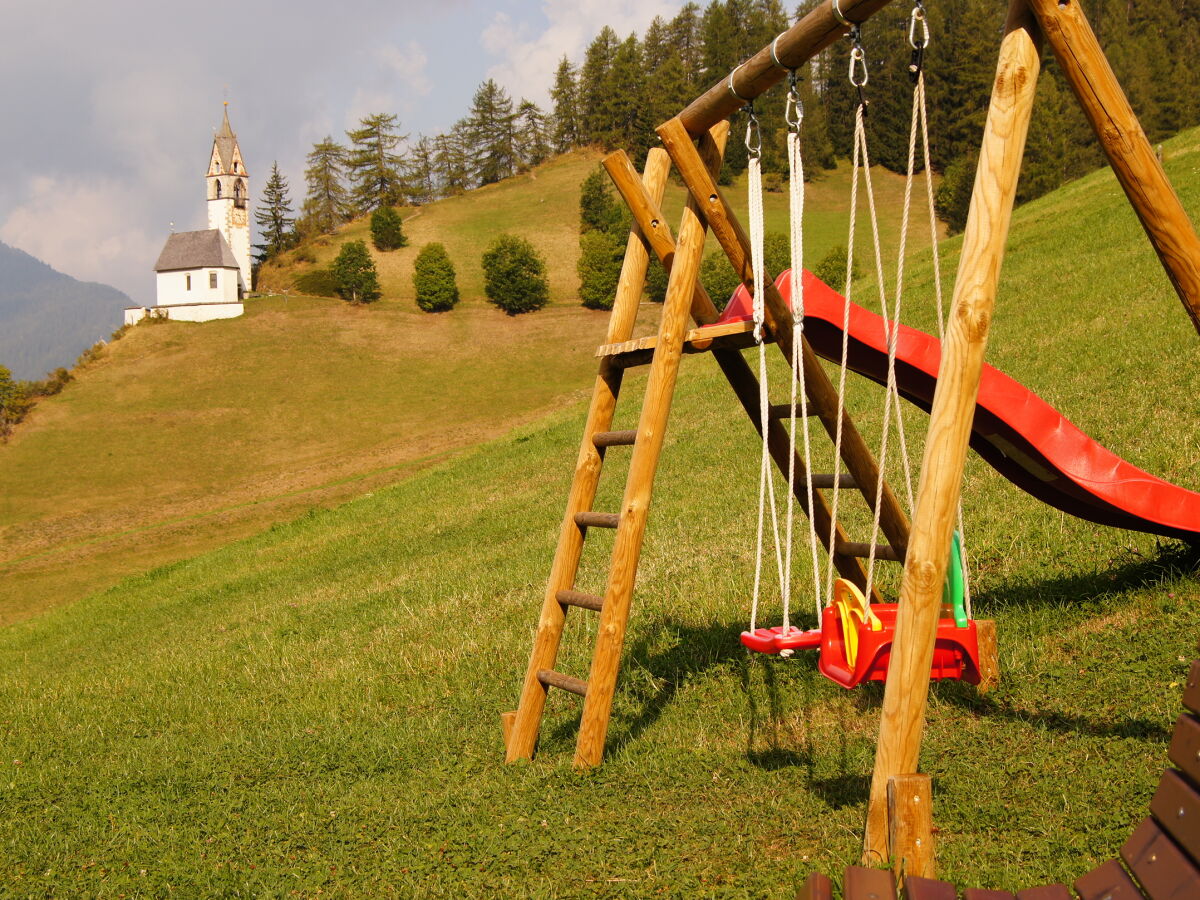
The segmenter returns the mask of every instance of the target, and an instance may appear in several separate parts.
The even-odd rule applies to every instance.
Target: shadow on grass
[[[1115,594],[1150,587],[1181,576],[1200,574],[1200,544],[1194,545],[1171,541],[1159,544],[1155,556],[1144,556],[1131,550],[1125,560],[1109,569],[1040,580],[1026,580],[997,584],[987,591],[975,594],[974,601],[990,612],[1042,609],[1048,606],[1062,607],[1083,606],[1094,604]]]

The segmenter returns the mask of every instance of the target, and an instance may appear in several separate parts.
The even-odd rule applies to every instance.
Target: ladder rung
[[[813,474],[811,478],[814,489],[833,489],[835,481],[833,474]],[[853,475],[849,474],[840,474],[837,479],[838,488],[851,489],[856,487],[857,483]]]
[[[617,528],[619,523],[619,515],[615,513],[587,512],[582,512],[574,514],[574,520],[576,524],[582,527],[592,527]]]
[[[586,698],[588,687],[586,682],[574,677],[548,669],[540,669],[537,674],[538,680],[544,685],[556,687],[578,695]]]
[[[792,415],[792,404],[773,404],[769,406],[769,415],[778,419],[790,419]],[[807,407],[808,417],[816,416],[817,412],[813,404],[809,403]],[[795,409],[797,418],[801,418],[801,408],[798,404]]]
[[[558,590],[555,595],[559,603],[588,609],[599,612],[603,605],[603,597],[573,590]]]
[[[871,553],[872,545],[868,543],[850,542],[842,542],[837,545],[836,552],[842,555],[860,558],[868,558]],[[898,554],[890,545],[876,544],[874,550],[876,559],[894,561],[900,561]]]
[[[593,436],[592,440],[595,447],[600,448],[613,446],[634,445],[637,434],[636,430],[627,430],[625,431],[606,431],[596,432]]]

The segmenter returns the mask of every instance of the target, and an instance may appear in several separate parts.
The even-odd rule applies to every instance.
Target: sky
[[[297,208],[304,197],[304,156],[326,134],[338,140],[366,114],[396,113],[403,133],[431,135],[446,130],[466,113],[476,86],[491,76],[517,100],[525,96],[549,109],[547,92],[561,56],[580,62],[586,45],[606,23],[622,35],[643,30],[655,15],[673,16],[684,0],[286,0],[183,2],[175,0],[0,0],[4,26],[0,34],[0,117],[7,140],[0,175],[0,239],[79,279],[112,284],[143,306],[154,303],[153,265],[169,232],[207,228],[204,175],[225,100],[249,173],[253,206],[276,159]]]

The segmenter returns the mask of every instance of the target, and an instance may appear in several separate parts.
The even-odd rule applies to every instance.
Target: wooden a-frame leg
[[[584,705],[574,762],[580,768],[598,765],[602,759],[617,676],[655,475],[663,443],[706,236],[704,223],[690,202],[684,211],[678,247],[669,281],[628,475],[617,528]],[[719,163],[729,126],[724,122],[702,139],[708,146],[710,158]]]
[[[516,714],[505,713],[506,761],[533,757],[548,688],[538,678],[538,671],[554,668],[565,622],[566,609],[557,599],[558,591],[572,589],[577,574],[584,540],[584,531],[574,520],[575,513],[591,510],[596,492],[603,460],[603,450],[595,446],[592,436],[611,427],[624,370],[604,360],[597,377],[576,464],[575,473],[544,598],[533,648]],[[607,342],[625,341],[631,336],[643,287],[649,256],[642,236],[635,226],[630,235],[607,335]],[[656,148],[648,155],[643,183],[650,196],[662,197],[670,167],[666,153]]]
[[[888,856],[887,784],[893,776],[917,773],[942,591],[985,350],[1040,65],[1040,33],[1024,0],[1012,0],[983,138],[930,419],[911,537],[900,592],[898,614],[881,716],[881,725],[870,796],[863,859],[865,864],[881,864]]]

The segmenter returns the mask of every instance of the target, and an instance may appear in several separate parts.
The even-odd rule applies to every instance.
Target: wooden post
[[[639,423],[610,563],[608,583],[601,612],[574,762],[577,769],[597,765],[602,759],[616,681],[656,470],[662,447],[702,255],[707,234],[704,223],[690,204],[684,211],[677,248],[669,281]],[[729,125],[721,122],[706,139],[718,165]],[[644,267],[638,282],[639,291],[645,277]]]
[[[678,118],[659,126],[657,131],[675,166],[734,268],[750,290],[752,284],[749,240],[712,176],[705,171],[695,153],[686,130]],[[843,408],[841,417],[842,457],[868,505],[874,510],[879,469],[875,458],[848,413]],[[808,394],[823,426],[832,439],[836,436],[839,424],[837,391],[806,339],[802,338],[801,357]],[[909,521],[889,485],[885,483],[880,502],[880,526],[899,559],[904,560],[909,537]],[[767,282],[765,303],[767,322],[781,351],[790,362],[792,354],[793,317],[789,306],[773,283]]]
[[[538,678],[538,671],[554,668],[565,620],[566,610],[557,599],[558,591],[573,588],[583,546],[583,530],[574,522],[575,513],[592,509],[603,460],[603,451],[593,443],[592,436],[611,427],[624,370],[605,361],[601,366],[595,385],[576,465],[572,486],[562,524],[529,664],[516,714],[502,713],[507,762],[533,757],[548,688]],[[636,224],[630,235],[607,334],[608,343],[631,338],[650,256]],[[648,193],[661,199],[671,164],[664,150],[653,148],[647,158],[644,180]]]
[[[870,796],[863,862],[878,865],[888,853],[887,783],[892,776],[917,772],[942,592],[987,339],[1040,65],[1040,34],[1024,0],[1011,0],[973,191],[933,403],[914,518],[899,599],[899,609],[882,710],[880,732]]]
[[[976,620],[976,628],[980,681],[976,689],[981,694],[987,693],[999,686],[1000,676],[1000,670],[998,658],[998,643],[995,620]]]
[[[714,85],[679,114],[679,118],[690,135],[697,137],[718,122],[727,118],[784,78],[787,70],[776,64],[772,57],[772,45],[767,45]],[[822,50],[847,33],[850,29],[836,18],[831,0],[826,0],[780,35],[774,45],[774,51],[781,65],[792,69],[799,68]],[[892,0],[840,0],[839,8],[847,20],[860,24]]]
[[[1200,332],[1200,239],[1167,178],[1159,158],[1147,138],[1096,39],[1078,0],[1027,0],[1051,49],[1097,136],[1103,150],[1198,332]]]
[[[894,775],[888,782],[889,840],[891,864],[900,885],[907,877],[935,878],[935,848],[932,827],[932,797],[930,776],[921,774]]]

